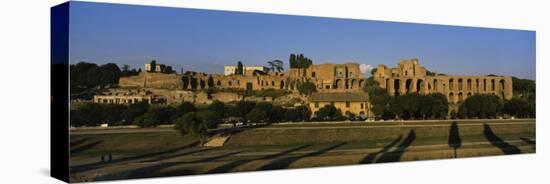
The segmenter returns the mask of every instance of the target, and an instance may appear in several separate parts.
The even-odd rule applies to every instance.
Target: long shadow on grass
[[[450,127],[449,134],[448,143],[449,147],[452,147],[454,151],[454,158],[457,158],[457,149],[461,147],[462,145],[461,137],[460,136],[459,129],[457,125],[456,121],[453,121]]]
[[[390,152],[387,152],[381,155],[376,161],[376,163],[394,162],[399,161],[400,161],[401,157],[408,147],[413,143],[416,138],[416,134],[414,129],[410,130],[406,138],[398,145],[396,149]]]
[[[292,149],[280,152],[275,154],[263,156],[263,157],[253,159],[241,160],[234,161],[224,165],[217,167],[206,172],[207,173],[225,173],[229,172],[233,169],[244,164],[257,160],[272,159],[274,159],[288,154],[305,148],[310,146],[312,145],[304,145]]]
[[[91,138],[87,137],[85,138],[77,139],[70,142],[70,148],[72,148],[82,144],[83,143],[89,140]]]
[[[113,161],[107,162],[103,162],[99,161],[94,163],[85,164],[71,167],[71,173],[76,173],[80,172],[87,171],[99,168],[109,164],[114,164],[129,161],[142,159],[150,157],[153,157],[161,155],[174,153],[180,151],[196,146],[200,143],[198,142],[193,142],[193,143],[180,147],[166,150],[162,151],[149,153],[140,155],[121,158],[112,160]]]
[[[285,158],[280,159],[272,161],[271,163],[262,167],[256,170],[267,170],[282,169],[287,168],[294,162],[307,157],[318,156],[325,153],[329,152],[329,151],[337,148],[346,144],[348,143],[344,142],[343,143],[337,144],[333,146],[328,147],[318,151],[298,156],[296,156]]]
[[[517,148],[517,147],[510,144],[505,141],[496,135],[494,133],[488,124],[484,124],[484,135],[489,142],[494,146],[498,147],[504,154],[518,154],[522,152]]]
[[[520,137],[521,140],[528,144],[533,145],[532,149],[535,150],[536,150],[536,141],[534,140],[528,139],[530,138]]]
[[[79,146],[71,147],[70,152],[71,154],[78,153],[88,150],[94,147],[102,142],[103,141],[97,140],[99,141],[96,141],[88,143],[80,143],[80,145]]]
[[[209,162],[215,161],[223,158],[232,156],[243,152],[238,150],[237,152],[233,152],[211,157],[201,159],[193,161],[167,162],[156,164],[127,171],[123,171],[115,173],[110,174],[106,176],[99,178],[95,178],[98,180],[124,179],[141,178],[157,177],[178,176],[183,176],[188,175],[199,174],[197,170],[192,168],[183,168],[175,169],[168,171],[161,171],[171,167],[175,167],[187,164],[193,164]]]
[[[176,169],[168,171],[161,171],[163,170],[172,167],[188,164],[192,164],[210,162],[235,155],[243,152],[239,151],[237,152],[233,152],[211,157],[201,159],[193,161],[168,162],[156,164],[149,166],[134,169],[126,171],[122,171],[114,173],[109,174],[101,177],[96,178],[96,180],[128,179],[139,178],[157,177],[178,176],[198,174],[196,169],[188,168],[184,168]]]
[[[269,126],[269,124],[256,124],[258,125],[253,125],[238,127],[234,127],[224,128],[213,130],[208,133],[212,134],[219,134],[223,136],[231,135],[235,135],[240,133],[244,131]]]
[[[384,147],[379,151],[377,152],[368,154],[360,163],[362,164],[369,163],[374,163],[375,160],[378,155],[387,153],[390,149],[396,145],[402,139],[402,135],[399,136],[399,137],[389,144]]]

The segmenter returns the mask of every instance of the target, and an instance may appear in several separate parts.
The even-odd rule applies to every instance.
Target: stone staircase
[[[208,147],[223,147],[223,146],[230,136],[228,135],[223,135],[225,136],[219,135],[215,135],[211,137],[203,146]]]

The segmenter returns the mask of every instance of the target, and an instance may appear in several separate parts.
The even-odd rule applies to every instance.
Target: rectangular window
[[[348,100],[346,103],[346,107],[349,108],[350,106],[350,102]]]

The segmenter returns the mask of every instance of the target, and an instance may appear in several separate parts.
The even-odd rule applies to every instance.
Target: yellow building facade
[[[344,116],[348,116],[351,113],[355,114],[358,117],[364,119],[372,117],[371,106],[369,102],[368,94],[363,92],[322,92],[320,93],[314,93],[310,96],[309,103],[309,107],[312,113],[312,116],[315,116],[315,113],[319,111],[319,109],[327,105],[332,105],[336,107]]]

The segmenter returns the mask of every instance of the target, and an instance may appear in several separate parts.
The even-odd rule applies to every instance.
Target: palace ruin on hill
[[[432,93],[441,93],[445,95],[451,103],[460,102],[475,94],[492,94],[505,99],[512,99],[512,78],[509,76],[455,76],[439,75],[429,72],[419,64],[418,59],[401,60],[396,68],[389,68],[384,65],[379,65],[373,77],[379,83],[380,87],[386,89],[390,95],[395,95],[411,93],[429,94]]]
[[[235,67],[224,67],[224,74],[210,74],[199,72],[189,71],[184,74],[156,72],[146,70],[135,76],[124,77],[120,78],[118,91],[113,91],[108,94],[94,96],[94,103],[133,103],[141,101],[152,103],[177,104],[186,101],[194,103],[208,104],[215,100],[226,102],[246,100],[271,102],[275,99],[263,97],[246,97],[230,92],[232,90],[265,90],[269,89],[286,90],[299,97],[298,92],[298,86],[304,82],[312,82],[319,93],[306,98],[301,96],[304,105],[309,106],[313,113],[325,104],[338,104],[338,108],[343,112],[349,112],[358,115],[370,116],[370,105],[368,101],[368,96],[362,89],[366,83],[366,79],[362,74],[358,63],[332,64],[326,64],[310,65],[306,68],[292,68],[286,72],[267,71],[264,67],[250,67],[242,74],[235,74]],[[409,93],[418,93],[422,94],[441,93],[447,97],[450,103],[460,102],[475,94],[492,94],[508,100],[512,97],[512,78],[508,76],[450,76],[431,73],[419,64],[418,59],[401,60],[395,68],[389,68],[380,64],[373,75],[374,80],[391,95],[401,95]],[[206,89],[231,89],[224,92],[206,93]],[[128,91],[119,91],[124,89],[128,90],[145,89],[139,93]],[[155,67],[145,65],[146,69]],[[191,81],[195,81],[197,85],[192,85]],[[188,90],[194,87],[197,91]],[[145,94],[141,98],[139,94]]]

